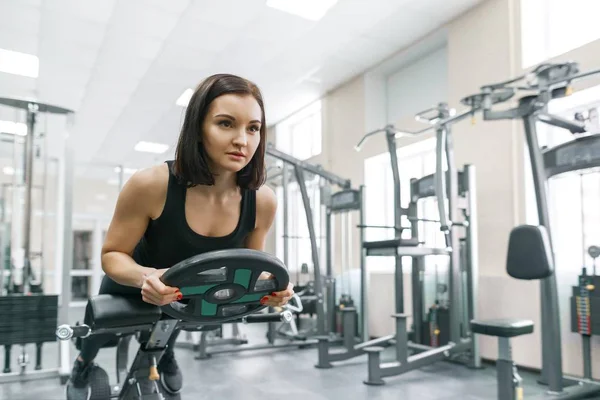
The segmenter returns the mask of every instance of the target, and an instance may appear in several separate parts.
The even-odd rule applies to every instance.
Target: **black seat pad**
[[[93,330],[105,328],[113,328],[126,327],[153,323],[159,320],[161,316],[161,311],[159,307],[147,303],[142,300],[141,296],[118,296],[106,294],[102,294],[93,297],[88,300],[84,322]]]
[[[554,273],[554,268],[549,238],[546,228],[542,226],[528,225],[521,225],[514,228],[510,233],[507,260],[506,269],[508,274],[512,277],[517,279],[530,280],[542,279],[550,276]]]
[[[498,319],[494,320],[487,320],[481,321],[475,320],[471,321],[471,328],[473,332],[484,335],[508,338],[532,333],[534,329],[534,323],[529,320],[507,319]]]
[[[417,238],[406,239],[396,238],[394,239],[376,241],[364,242],[362,246],[366,249],[384,249],[397,248],[403,246],[416,246],[420,245]]]

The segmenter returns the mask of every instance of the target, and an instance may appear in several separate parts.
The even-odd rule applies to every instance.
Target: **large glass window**
[[[284,240],[288,240],[288,268],[296,283],[313,280],[313,266],[312,253],[306,215],[301,196],[300,189],[297,183],[292,181],[288,183],[288,199],[287,203],[288,225],[287,237],[284,237],[283,220],[283,207],[279,206],[276,218],[276,253],[278,258],[284,260]],[[322,268],[324,268],[321,249],[323,245],[321,204],[319,178],[315,176],[306,180],[307,190],[310,200],[312,214]],[[302,264],[306,264],[309,268],[309,276],[304,279],[300,277]],[[283,205],[283,187],[279,186],[276,190],[279,204]],[[292,170],[289,175],[294,175]]]
[[[276,147],[280,150],[289,154],[299,159],[304,160],[315,156],[321,153],[322,149],[322,124],[321,101],[317,101],[309,106],[294,114],[276,125]]]
[[[521,0],[522,62],[523,68],[527,68],[544,61],[575,49],[600,38],[600,26],[597,22],[597,17],[600,13],[600,2],[596,0]]]
[[[365,217],[367,225],[376,226],[394,226],[394,190],[389,152],[365,159]],[[403,208],[408,207],[410,200],[410,179],[419,178],[434,173],[436,165],[435,156],[435,139],[431,138],[408,146],[397,149],[398,163],[400,174],[401,188],[401,203]],[[431,222],[420,222],[419,227],[421,238],[428,246],[441,247],[445,245],[443,236],[439,230],[439,223]],[[419,217],[431,220],[439,220],[436,199],[428,198],[419,201]],[[371,270],[393,270],[395,266],[393,257],[367,257],[367,267]],[[365,235],[367,241],[385,240],[394,236],[394,229],[376,228],[368,228]],[[440,267],[447,267],[447,259],[443,263],[436,257],[427,257],[426,262],[435,264],[440,263]],[[410,271],[411,259],[406,256],[403,260],[403,267],[406,273]],[[410,227],[409,220],[403,219],[402,226]],[[402,235],[406,236],[410,235],[410,230],[406,229]]]

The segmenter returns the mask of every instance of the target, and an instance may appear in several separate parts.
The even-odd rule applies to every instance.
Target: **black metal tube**
[[[30,104],[27,113],[27,134],[25,140],[25,161],[24,180],[25,186],[23,226],[23,242],[22,242],[24,254],[23,285],[23,292],[28,294],[29,290],[31,277],[31,225],[32,203],[33,167],[33,149],[36,119],[36,115],[38,108],[36,104]]]
[[[303,170],[302,170],[300,165],[294,165],[294,169],[297,182],[299,186],[305,212],[310,239],[312,258],[313,262],[315,290],[317,297],[316,310],[317,308],[317,335],[325,335],[325,319],[323,299],[323,286],[320,265],[318,249],[311,206],[307,191]]]
[[[394,217],[395,237],[397,238],[401,237],[402,233],[401,220],[402,216],[401,195],[401,187],[398,163],[394,130],[390,127],[388,127],[386,133],[386,141],[390,158],[393,182],[394,196]],[[403,271],[402,264],[402,257],[396,254],[395,257],[395,313],[404,313]]]
[[[450,126],[445,126],[446,132],[445,150],[448,172],[448,194],[447,192],[448,200],[449,234],[450,244],[452,251],[450,255],[450,278],[449,282],[450,296],[450,340],[455,343],[459,342],[461,338],[462,291],[461,258],[459,234],[457,227],[453,225],[458,219],[458,174],[454,154],[452,132]]]
[[[290,155],[276,149],[271,143],[267,144],[266,153],[271,156],[292,165],[297,168],[301,168],[305,170],[321,177],[343,188],[351,188],[351,181],[338,176],[330,172],[324,170],[314,165],[298,159]]]
[[[360,311],[360,334],[363,341],[369,340],[368,313],[367,283],[368,279],[366,268],[366,250],[362,244],[366,241],[365,229],[360,228],[359,231],[361,245],[360,252],[361,289],[360,302],[361,300]],[[365,186],[361,184],[359,191],[360,200],[359,217],[359,221],[360,225],[364,225],[366,223],[364,210],[365,200]]]
[[[546,381],[550,391],[559,392],[563,391],[562,370],[561,337],[559,316],[558,293],[556,275],[552,275],[540,280],[542,332],[542,379]],[[549,211],[547,193],[547,183],[543,158],[539,145],[536,128],[536,119],[534,115],[529,115],[523,118],[525,132],[530,159],[538,212],[539,224],[547,229],[551,250],[552,262],[554,261],[554,252],[551,237]]]

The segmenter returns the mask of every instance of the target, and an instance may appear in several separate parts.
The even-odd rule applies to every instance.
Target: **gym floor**
[[[316,349],[293,350],[272,350],[216,355],[208,360],[195,360],[192,350],[176,348],[176,356],[184,375],[184,388],[181,395],[181,399],[229,399],[244,400],[272,398],[290,400],[344,400],[365,399],[374,400],[401,399],[405,400],[496,399],[495,368],[488,366],[481,370],[471,370],[459,365],[443,362],[397,377],[387,378],[384,386],[371,387],[361,383],[366,376],[366,357],[360,357],[328,370],[317,369],[313,366],[317,358]],[[0,400],[65,400],[64,387],[60,385],[57,378],[23,383],[0,384]],[[114,381],[115,349],[102,349],[96,361],[108,372]],[[264,340],[264,328],[259,326],[242,326],[251,343],[259,343]],[[525,398],[544,391],[536,385],[534,376],[522,372],[525,383]],[[48,366],[54,360],[57,350],[55,345],[46,345],[44,351],[44,367]],[[131,360],[136,350],[136,342],[132,340],[130,348]],[[77,354],[73,346],[73,357]],[[34,354],[31,346],[29,354]],[[13,368],[18,369],[13,361]],[[0,359],[3,364],[3,353]]]

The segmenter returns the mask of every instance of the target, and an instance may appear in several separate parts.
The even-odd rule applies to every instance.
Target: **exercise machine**
[[[171,335],[178,330],[195,330],[231,322],[261,323],[273,321],[289,321],[292,317],[289,310],[270,314],[256,314],[265,308],[259,302],[262,297],[274,291],[286,290],[290,279],[285,266],[277,257],[259,251],[247,249],[236,249],[208,252],[183,261],[170,268],[160,279],[167,285],[179,288],[183,296],[182,300],[160,307],[146,303],[140,298],[102,294],[89,298],[84,324],[75,326],[61,325],[56,330],[56,337],[63,341],[75,338],[84,338],[91,335],[111,333],[119,338],[117,350],[117,385],[111,386],[106,372],[97,366],[90,375],[92,400],[113,398],[128,399],[162,400],[166,398],[179,398],[178,393],[168,393],[161,383],[157,367]],[[132,335],[137,335],[141,345],[131,365],[127,369],[127,348]],[[258,279],[264,271],[270,273],[273,279]]]
[[[391,163],[394,186],[394,239],[363,242],[364,255],[391,256],[395,258],[395,309],[396,331],[394,335],[360,344],[368,354],[368,376],[364,383],[370,385],[383,385],[385,377],[396,376],[442,360],[464,358],[468,366],[479,367],[480,363],[477,341],[473,337],[466,322],[475,315],[476,284],[478,265],[476,246],[475,172],[473,166],[467,165],[461,173],[457,169],[454,157],[451,124],[460,119],[450,119],[453,112],[445,103],[441,103],[416,115],[417,120],[428,123],[429,127],[417,132],[400,131],[392,126],[366,134],[356,147],[360,147],[367,138],[377,133],[385,133]],[[425,264],[425,256],[448,256],[448,343],[440,345],[436,338],[427,345],[409,342],[409,330],[404,303],[402,258],[407,256],[412,260],[413,298],[413,340],[418,342],[423,336],[421,331],[423,310],[421,277]],[[400,180],[395,139],[401,136],[422,134],[433,129],[436,135],[436,170],[434,174],[412,182],[411,207],[404,209],[401,204]],[[419,217],[414,203],[429,194],[437,199],[440,229],[444,236],[445,247],[430,247],[423,244],[419,237],[418,227]],[[395,346],[395,361],[386,363],[381,362],[380,354],[384,349],[380,344],[393,342]],[[402,226],[403,216],[409,220],[411,227]],[[434,336],[439,336],[439,326],[433,325]],[[409,231],[408,235],[403,234],[405,230]],[[416,354],[408,355],[411,350]]]
[[[207,359],[216,354],[235,353],[253,350],[261,350],[287,348],[296,346],[300,348],[311,345],[310,343],[296,338],[291,338],[289,342],[279,343],[275,343],[275,338],[269,338],[270,331],[267,332],[267,343],[261,344],[248,344],[248,340],[240,334],[238,322],[232,322],[233,338],[227,338],[219,337],[211,339],[209,337],[210,331],[214,332],[219,329],[209,330],[205,329],[200,332],[200,340],[195,358],[201,360]],[[290,318],[280,321],[277,319],[258,319],[242,320],[242,323],[249,323],[266,322],[270,325],[281,321],[281,325],[278,329],[288,325],[296,326],[293,318],[295,314],[302,312],[302,303],[298,294],[294,294],[293,298],[290,301],[284,308],[289,312]],[[278,311],[271,309],[271,313],[277,313]]]
[[[313,283],[314,293],[316,297],[313,302],[316,314],[316,326],[314,334],[305,337],[313,343],[318,340],[319,361],[325,347],[332,343],[339,343],[340,336],[346,337],[346,330],[340,335],[336,332],[336,325],[332,316],[336,313],[335,282],[333,274],[333,267],[331,241],[331,220],[332,214],[356,210],[360,212],[362,206],[357,203],[356,199],[360,199],[362,205],[361,189],[353,189],[350,181],[327,171],[322,168],[298,159],[277,149],[269,143],[266,150],[267,155],[275,159],[283,162],[282,175],[284,186],[288,181],[288,167],[293,170],[293,177],[299,188],[308,228],[313,268]],[[327,241],[325,247],[327,264],[326,275],[322,275],[321,265],[313,216],[314,212],[311,207],[305,180],[305,174],[317,175],[329,185],[341,188],[340,194],[329,193],[323,203],[326,207],[326,231]],[[365,313],[361,312],[358,331],[362,331],[366,325]],[[287,230],[286,224],[287,212],[284,208],[284,232]],[[364,264],[360,263],[361,275],[365,277]],[[365,286],[364,280],[361,284],[361,292],[364,294]],[[287,253],[286,246],[284,239],[284,257]],[[366,299],[362,304],[361,309],[365,309]],[[349,307],[352,311],[356,313],[356,309]],[[354,342],[354,333],[350,333]],[[361,293],[361,298],[366,296]],[[305,309],[308,304],[304,304]],[[357,317],[353,315],[353,320]],[[356,332],[353,328],[351,332]],[[284,207],[286,202],[284,198]],[[320,360],[317,365],[321,364]]]
[[[475,189],[475,167],[467,165],[462,172],[456,169],[453,154],[452,139],[448,123],[437,127],[434,122],[444,118],[452,112],[444,103],[418,114],[418,118],[430,124],[428,128],[418,132],[399,131],[391,125],[366,134],[355,147],[358,151],[368,138],[381,133],[385,134],[387,146],[390,156],[394,193],[394,226],[368,226],[361,220],[362,266],[368,256],[389,256],[395,258],[395,277],[394,281],[396,313],[392,316],[396,321],[394,334],[370,340],[365,335],[359,344],[345,337],[343,350],[330,352],[327,343],[321,344],[319,368],[329,368],[336,362],[368,354],[368,377],[363,383],[371,385],[385,384],[382,378],[401,374],[441,360],[468,353],[468,363],[476,368],[480,366],[477,344],[470,334],[468,322],[475,312],[477,261]],[[396,152],[396,138],[402,135],[418,135],[436,129],[436,173],[411,181],[410,205],[407,209],[401,206],[401,185]],[[433,338],[425,341],[425,328],[430,328],[425,315],[423,298],[424,286],[423,275],[425,267],[424,258],[431,255],[449,256],[448,304],[445,331],[449,342],[441,346],[438,339],[440,334],[439,326],[432,330]],[[404,304],[402,257],[409,257],[412,261],[413,309],[414,324],[410,332],[407,323]],[[419,222],[436,222],[444,233],[445,247],[428,247],[420,237]],[[419,217],[419,200],[432,197],[437,199],[440,221],[426,221]],[[364,230],[372,228],[390,229],[394,231],[394,238],[380,241],[365,241]],[[396,354],[394,362],[381,364],[380,353],[388,345],[394,345]],[[345,324],[352,328],[352,313],[343,313]],[[405,217],[410,223],[409,227],[401,225]],[[446,172],[443,168],[444,162],[449,166]],[[409,357],[409,352],[419,353]],[[431,314],[436,314],[433,306]]]
[[[10,107],[25,113],[27,130],[24,140],[24,151],[23,158],[16,167],[15,176],[16,181],[12,185],[14,197],[12,204],[12,231],[18,234],[11,239],[10,228],[3,229],[2,242],[3,263],[0,276],[0,314],[2,318],[0,325],[0,345],[4,345],[5,352],[3,372],[0,376],[0,383],[59,377],[64,382],[69,369],[68,345],[59,346],[58,363],[57,368],[42,368],[42,347],[44,343],[56,342],[54,332],[59,319],[67,319],[70,293],[69,275],[57,273],[56,277],[62,277],[62,291],[58,289],[59,295],[44,293],[44,262],[36,280],[33,273],[32,262],[38,254],[32,251],[31,241],[32,235],[32,220],[34,177],[35,139],[37,125],[40,115],[44,114],[47,119],[49,115],[70,116],[73,111],[57,106],[32,101],[8,98],[0,98],[0,105]],[[57,252],[57,260],[71,257],[72,248],[69,244],[71,213],[68,208],[71,203],[70,184],[63,179],[59,184],[57,203],[59,208],[56,215],[57,227],[57,238],[64,239],[63,253]],[[34,371],[28,370],[29,356],[24,347],[28,344],[36,344],[36,358]],[[11,371],[11,350],[14,345],[21,346],[18,362],[21,371]],[[73,162],[67,151],[60,165],[64,168],[66,163]],[[23,203],[22,216],[19,209],[21,194]],[[19,169],[23,171],[22,180],[17,178]],[[17,143],[13,136],[16,156]],[[5,261],[11,266],[5,269]],[[49,132],[44,132],[46,139]],[[8,256],[6,250],[11,252]]]
[[[484,121],[503,120],[522,120],[530,159],[537,206],[539,225],[545,229],[532,230],[531,239],[540,241],[542,236],[548,236],[543,246],[539,244],[525,255],[533,260],[539,259],[543,251],[547,260],[546,271],[554,268],[554,258],[548,201],[547,182],[551,177],[568,172],[600,167],[600,135],[587,132],[585,121],[577,117],[573,120],[550,114],[547,105],[551,100],[569,95],[571,91],[571,83],[576,80],[599,74],[600,70],[596,70],[580,73],[578,64],[573,62],[542,64],[526,74],[504,82],[483,86],[480,93],[465,97],[461,102],[470,108],[463,114],[473,116],[478,112],[482,113]],[[565,379],[562,370],[562,349],[556,275],[552,273],[545,277],[543,273],[532,278],[539,279],[541,300],[542,368],[540,382],[547,385],[551,398],[580,398],[600,391],[600,385],[588,379]],[[536,126],[538,122],[565,129],[573,134],[573,140],[551,148],[540,148]],[[508,101],[521,91],[526,93],[519,99],[516,107],[499,110],[495,109],[496,105]],[[499,377],[498,387],[513,396],[519,395],[508,389],[510,377],[506,371]],[[512,327],[499,326],[493,333],[501,338],[511,336]],[[486,322],[476,321],[472,324],[478,333],[491,334]],[[508,360],[509,343],[504,339],[503,353],[498,357],[502,360]],[[506,268],[511,267],[510,258]],[[503,397],[510,399],[519,397]]]

